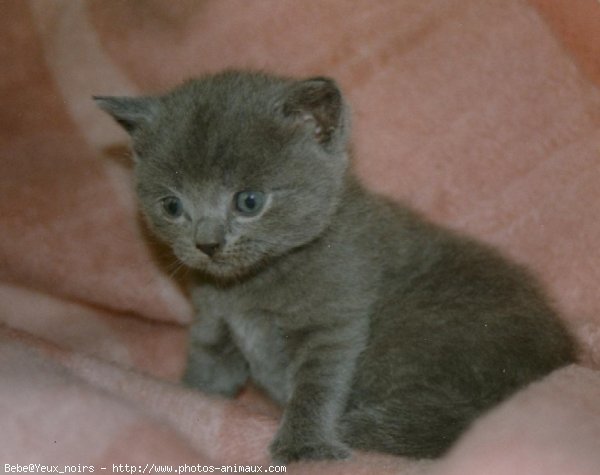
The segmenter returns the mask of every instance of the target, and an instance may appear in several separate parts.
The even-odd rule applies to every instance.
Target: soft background
[[[248,67],[297,76],[328,75],[338,79],[353,108],[355,167],[369,187],[413,205],[435,220],[494,244],[538,274],[581,343],[582,364],[560,370],[526,389],[480,420],[440,462],[419,462],[358,452],[349,462],[295,465],[289,473],[508,474],[597,474],[600,461],[600,151],[600,3],[595,0],[255,0],[134,0],[0,0],[0,421],[0,463],[95,464],[268,463],[266,447],[277,426],[278,411],[251,388],[234,401],[212,399],[174,384],[184,367],[186,327],[192,311],[177,282],[180,275],[166,251],[144,232],[132,197],[126,135],[89,100],[92,94],[133,94],[164,90],[191,76],[233,67]]]

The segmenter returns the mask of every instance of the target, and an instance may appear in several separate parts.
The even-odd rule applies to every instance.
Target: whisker
[[[185,272],[189,271],[188,267],[185,264],[185,263],[176,258],[175,258],[174,262],[167,266],[165,270],[168,272],[170,278],[175,278],[179,271],[183,269]]]

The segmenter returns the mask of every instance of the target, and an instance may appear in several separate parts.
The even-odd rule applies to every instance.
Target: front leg
[[[187,366],[183,381],[187,385],[215,394],[220,394],[233,398],[246,381],[248,377],[248,364],[233,341],[228,328],[222,319],[214,317],[206,320],[199,319],[191,326]]]
[[[292,364],[293,389],[285,409],[281,425],[270,448],[273,461],[287,463],[303,459],[341,459],[349,457],[350,449],[338,439],[337,424],[340,416],[344,409],[350,389],[357,358],[364,345],[364,336],[349,325],[345,328],[325,328],[321,327],[289,333],[288,339],[295,347]]]

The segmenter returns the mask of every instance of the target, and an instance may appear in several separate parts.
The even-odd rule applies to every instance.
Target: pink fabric
[[[249,67],[298,76],[326,74],[339,80],[354,110],[356,169],[369,187],[407,201],[436,220],[490,242],[536,271],[581,343],[582,364],[565,368],[530,386],[479,420],[443,459],[428,462],[357,452],[349,462],[303,463],[287,468],[290,473],[489,474],[597,474],[600,463],[600,301],[598,297],[600,242],[600,92],[600,4],[594,0],[531,0],[367,1],[219,0],[164,2],[10,0],[2,3],[0,22],[0,99],[0,336],[0,463],[91,464],[112,468],[112,464],[268,464],[267,446],[276,429],[280,411],[251,386],[233,402],[212,398],[176,385],[185,361],[186,327],[193,313],[179,283],[184,271],[175,267],[168,251],[147,234],[139,220],[130,181],[126,135],[92,104],[91,94],[133,94],[165,89],[190,76],[232,67]]]

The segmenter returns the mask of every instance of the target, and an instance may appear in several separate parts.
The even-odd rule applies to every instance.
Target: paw
[[[294,440],[285,441],[277,437],[270,446],[270,450],[271,456],[274,462],[284,464],[302,460],[342,460],[350,457],[351,453],[350,449],[342,443],[337,441],[330,441],[316,440],[312,442],[305,442],[305,441],[294,443]]]
[[[243,386],[245,382],[245,375],[230,368],[218,367],[210,361],[203,361],[198,358],[194,359],[190,358],[181,382],[186,386],[200,390],[208,393],[233,398]]]

